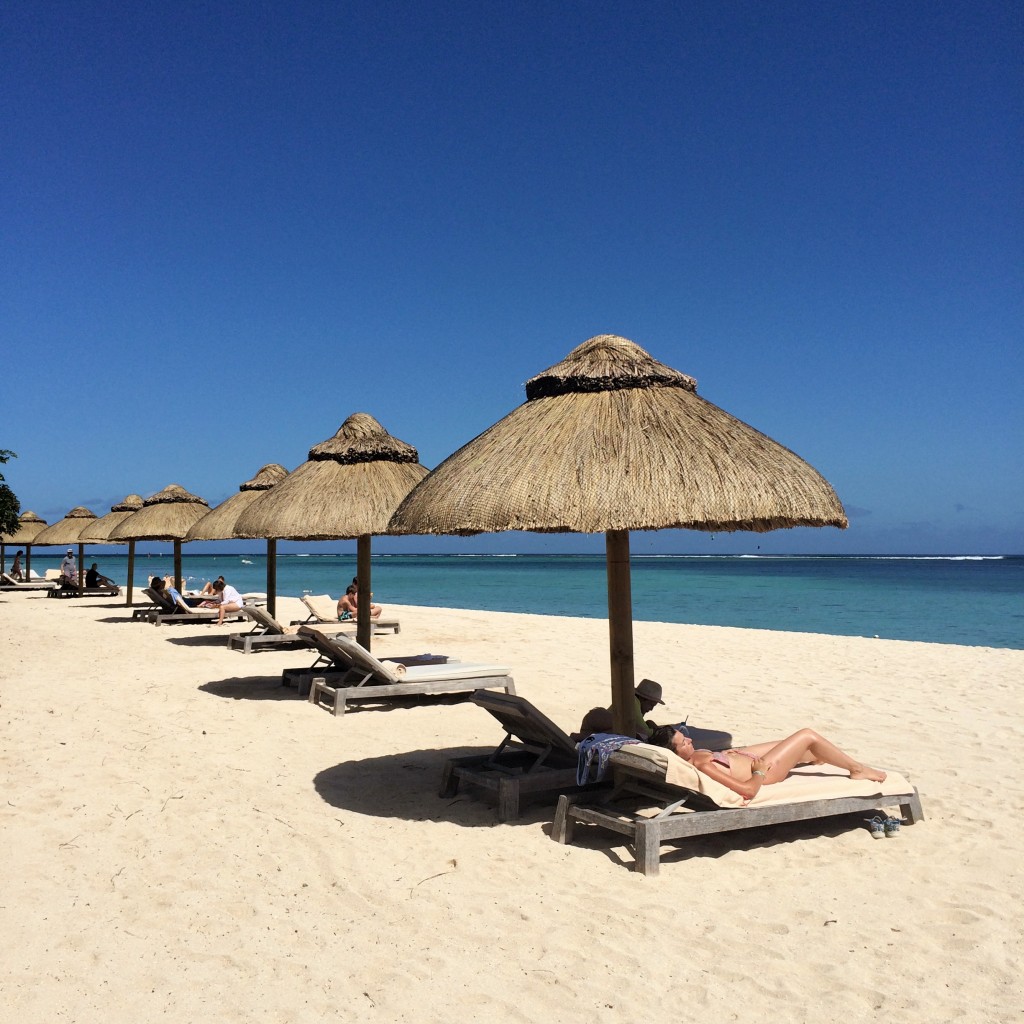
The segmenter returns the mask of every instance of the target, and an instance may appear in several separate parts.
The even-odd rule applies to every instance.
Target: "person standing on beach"
[[[11,577],[19,581],[23,580],[23,575],[21,565],[22,550],[17,550],[10,573]]]
[[[61,575],[60,582],[61,586],[72,586],[77,588],[78,584],[78,571],[76,559],[72,548],[68,548],[65,558],[61,561],[60,570]]]

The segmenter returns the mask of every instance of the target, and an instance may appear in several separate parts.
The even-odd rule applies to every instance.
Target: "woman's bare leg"
[[[762,758],[771,763],[766,783],[779,782],[798,764],[810,762],[826,763],[847,771],[852,779],[863,779],[880,782],[886,778],[885,773],[858,762],[812,729],[802,729],[789,737],[773,744],[760,744],[739,748]]]

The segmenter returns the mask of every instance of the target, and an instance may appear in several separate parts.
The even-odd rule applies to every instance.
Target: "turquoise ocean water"
[[[672,556],[633,556],[632,579],[634,619],[860,636],[1024,649],[1024,557]],[[374,555],[372,588],[375,602],[604,618],[607,614],[604,556],[582,555]],[[278,554],[277,593],[298,598],[305,592],[339,595],[355,573],[354,554]],[[242,592],[266,590],[265,556],[257,553],[245,555],[182,555],[188,587],[222,574]],[[143,586],[146,576],[172,572],[171,550],[163,554],[141,555],[136,558],[136,586]],[[127,557],[86,550],[86,565],[95,559],[107,575],[122,582],[127,576]],[[39,571],[58,564],[60,555],[32,554],[33,567]]]

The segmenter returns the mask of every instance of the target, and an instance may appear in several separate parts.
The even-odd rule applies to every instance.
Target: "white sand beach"
[[[1024,837],[1024,782],[1014,757],[1024,740],[1024,652],[641,622],[635,628],[637,674],[663,682],[668,704],[653,717],[731,731],[737,743],[773,739],[810,724],[862,760],[906,774],[920,790],[926,820],[890,839],[873,840],[863,823],[844,818],[727,834],[664,848],[658,877],[639,876],[623,843],[610,833],[585,830],[571,847],[550,841],[553,802],[528,805],[520,821],[497,825],[493,807],[471,795],[437,796],[446,758],[495,746],[503,734],[493,718],[471,704],[357,709],[338,719],[279,685],[282,668],[310,663],[307,652],[272,651],[246,656],[226,649],[227,626],[133,624],[122,602],[0,594],[0,694],[3,729],[3,884],[0,899],[0,999],[4,1019],[22,1024],[62,1021],[517,1021],[867,1021],[1018,1021],[1023,1007],[1020,843]],[[607,627],[604,621],[388,606],[402,621],[402,633],[373,641],[378,656],[430,652],[511,666],[518,691],[570,732],[588,708],[609,701]],[[282,599],[278,619],[300,618],[300,602]]]

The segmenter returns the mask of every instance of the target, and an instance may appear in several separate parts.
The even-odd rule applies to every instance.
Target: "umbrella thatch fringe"
[[[334,461],[340,464],[349,465],[372,462],[417,463],[419,457],[416,448],[390,435],[374,417],[365,413],[354,413],[347,418],[335,435],[310,449],[308,456],[311,461]]]
[[[571,393],[585,393],[636,388],[670,387],[696,391],[696,380],[656,360],[635,343],[614,335],[599,335],[588,340],[575,349],[562,361],[530,379],[526,384],[527,399],[531,400]]]
[[[208,507],[208,503],[203,499],[189,492],[179,485],[172,483],[159,492],[152,495],[144,501],[144,507],[149,508],[157,505],[178,503],[187,504],[198,504]]]
[[[143,506],[144,502],[143,498],[139,495],[135,494],[129,494],[119,503],[111,507],[111,512],[133,512],[137,511]]]
[[[391,516],[400,501],[428,471],[417,463],[388,460],[356,463],[333,460],[311,460],[298,467],[281,483],[263,494],[237,519],[234,536],[242,538],[273,538],[308,541],[351,538],[385,533]]]
[[[280,482],[288,475],[286,469],[279,464],[267,464],[261,468],[254,478],[240,485],[239,491],[263,491],[268,490]]]

